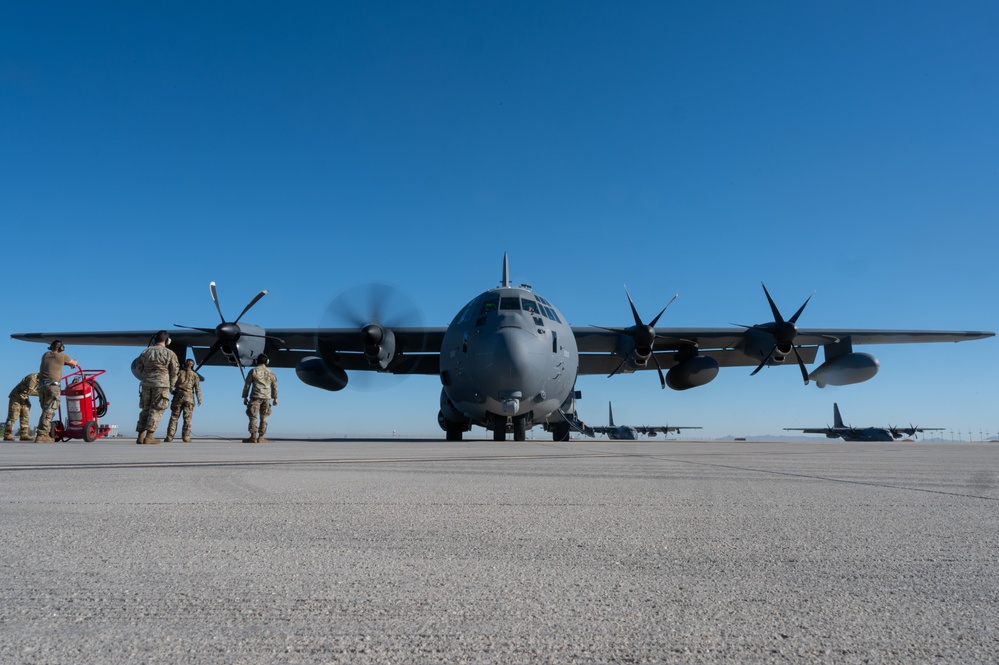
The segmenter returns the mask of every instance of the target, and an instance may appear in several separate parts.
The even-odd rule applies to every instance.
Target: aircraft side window
[[[518,297],[502,297],[500,301],[500,310],[521,310],[520,300]]]
[[[555,321],[559,323],[563,323],[562,322],[558,315],[554,309],[555,308],[551,308],[551,315],[554,321]]]
[[[522,306],[523,310],[535,314],[539,312],[538,305],[535,301],[528,299],[522,299]]]
[[[542,311],[547,318],[554,320],[553,312],[552,312],[551,308],[546,305],[541,304]]]

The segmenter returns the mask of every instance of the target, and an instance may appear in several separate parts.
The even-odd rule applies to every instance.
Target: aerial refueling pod
[[[335,365],[329,365],[321,358],[317,356],[307,356],[298,362],[295,369],[297,376],[301,381],[310,386],[330,391],[338,391],[343,389],[348,383],[347,373],[341,368]]]
[[[719,366],[716,360],[710,357],[698,355],[682,361],[669,370],[666,375],[666,384],[673,390],[684,390],[704,385],[713,380],[718,374]]]
[[[872,355],[865,353],[851,352],[836,357],[826,361],[809,374],[809,378],[815,381],[819,388],[829,385],[840,386],[863,382],[875,376],[879,369],[879,361]]]

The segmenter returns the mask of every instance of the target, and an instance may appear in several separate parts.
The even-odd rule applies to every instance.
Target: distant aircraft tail
[[[614,427],[613,415],[611,402],[608,403],[609,411],[609,417],[608,424],[610,427]]]
[[[844,426],[839,409],[838,408],[838,404],[834,403],[834,428],[843,428]]]

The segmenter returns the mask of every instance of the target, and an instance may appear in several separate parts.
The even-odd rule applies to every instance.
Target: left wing
[[[777,343],[771,334],[758,328],[656,328],[651,330],[650,343],[644,346],[639,344],[628,334],[595,327],[573,327],[579,351],[579,375],[623,373],[654,369],[668,372],[662,379],[663,386],[681,390],[703,385],[714,379],[720,367],[756,367],[799,364],[804,381],[815,380],[819,386],[856,383],[871,378],[879,368],[878,360],[870,354],[854,352],[853,347],[861,345],[960,342],[994,337],[995,333],[987,331],[849,329],[798,329],[789,343]],[[804,365],[815,363],[819,348],[824,349],[824,362],[808,374]]]

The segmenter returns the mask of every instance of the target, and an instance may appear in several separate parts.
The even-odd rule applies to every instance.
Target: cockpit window
[[[484,315],[496,311],[498,303],[498,299],[495,295],[491,297],[487,298],[483,301],[480,313]]]
[[[538,304],[534,300],[526,299],[526,298],[522,300],[522,310],[535,314],[539,312]]]
[[[517,297],[502,297],[500,303],[500,310],[521,310],[520,299]]]
[[[471,317],[476,305],[476,301],[474,300],[466,305],[454,318],[451,325],[462,323]]]

